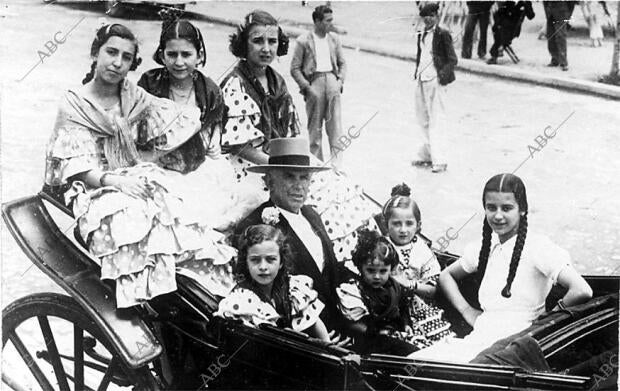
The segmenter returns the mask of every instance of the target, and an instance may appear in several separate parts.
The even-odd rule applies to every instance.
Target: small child
[[[432,304],[435,294],[437,281],[441,268],[433,252],[422,238],[418,235],[421,229],[421,215],[418,205],[411,197],[411,190],[405,183],[393,187],[391,194],[391,198],[387,201],[382,210],[383,217],[387,225],[389,240],[395,248],[399,258],[399,263],[392,273],[393,279],[410,288],[418,295],[424,297],[427,301],[426,303],[417,296],[412,301],[412,314],[415,321],[414,326],[420,327],[420,331],[427,339],[427,346],[450,335],[450,324],[442,319],[443,311]]]
[[[254,225],[247,228],[241,238],[238,258],[235,266],[238,283],[229,295],[219,303],[219,308],[215,315],[226,318],[241,319],[245,325],[256,327],[263,323],[306,332],[311,336],[327,341],[331,341],[325,325],[319,317],[324,305],[318,298],[317,292],[312,289],[312,281],[310,277],[302,275],[289,275],[287,271],[288,251],[283,233],[278,229],[269,225]]]
[[[416,346],[407,343],[414,339],[411,325],[410,302],[414,295],[413,290],[400,284],[391,277],[391,272],[398,264],[398,257],[392,244],[378,232],[365,229],[359,232],[358,241],[352,254],[353,262],[359,270],[358,277],[340,285],[336,290],[340,300],[340,307],[345,317],[349,322],[347,329],[357,340],[353,348],[360,353],[386,353],[400,355],[406,355],[416,350]]]

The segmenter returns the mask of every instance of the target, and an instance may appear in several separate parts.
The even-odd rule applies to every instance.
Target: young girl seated
[[[312,279],[304,275],[288,275],[287,268],[289,255],[284,236],[280,230],[269,225],[254,225],[247,228],[241,238],[238,258],[235,266],[238,283],[228,297],[221,301],[216,316],[242,320],[245,325],[256,327],[264,323],[306,332],[312,336],[330,342],[329,333],[319,316],[325,305],[317,297],[317,292],[312,289]]]
[[[359,234],[357,244],[352,254],[353,261],[360,273],[358,277],[340,285],[336,290],[340,300],[340,307],[345,317],[349,321],[346,328],[355,339],[354,349],[360,353],[385,353],[401,355],[405,355],[417,350],[415,346],[408,343],[416,341],[421,335],[414,335],[411,325],[410,303],[414,295],[412,288],[403,286],[391,277],[391,273],[398,264],[398,257],[392,244],[377,231],[363,230]]]
[[[584,279],[571,267],[569,254],[546,237],[528,230],[528,204],[524,185],[520,178],[512,174],[500,174],[491,178],[485,185],[482,198],[485,214],[482,233],[482,241],[472,243],[466,247],[463,256],[443,271],[440,276],[440,286],[447,298],[473,328],[472,332],[463,339],[451,338],[411,356],[418,358],[467,362],[473,359],[479,352],[492,345],[497,340],[508,337],[525,329],[545,310],[545,301],[554,283],[567,287],[567,292],[557,304],[556,309],[582,303],[592,297],[592,290]],[[460,292],[457,281],[477,272],[481,280],[478,296],[481,310],[472,307]]]
[[[417,341],[419,344],[424,343],[424,347],[451,335],[450,324],[442,319],[443,311],[433,305],[433,300],[436,290],[436,283],[441,271],[440,266],[434,254],[423,239],[418,236],[421,229],[421,215],[418,205],[411,197],[411,190],[405,183],[394,187],[391,193],[391,197],[385,204],[382,210],[383,218],[387,225],[389,241],[395,248],[400,261],[392,273],[393,278],[403,285],[412,289],[417,296],[412,300],[411,312],[414,320],[413,324],[426,339]],[[422,300],[419,296],[426,298],[426,302]]]

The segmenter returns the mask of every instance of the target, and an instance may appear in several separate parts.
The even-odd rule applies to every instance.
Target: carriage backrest
[[[108,338],[120,356],[129,367],[137,368],[151,361],[162,352],[162,347],[144,321],[140,319],[137,311],[132,309],[117,311],[116,306],[114,289],[100,280],[99,266],[61,231],[49,213],[40,194],[2,204],[2,215],[11,233],[24,252],[32,262],[74,298]]]

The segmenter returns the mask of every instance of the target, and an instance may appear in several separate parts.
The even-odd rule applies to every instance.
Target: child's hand
[[[334,330],[333,330],[328,333],[331,344],[340,347],[346,347],[352,345],[352,339],[349,337],[344,338]]]
[[[413,328],[411,326],[407,325],[406,327],[405,325],[405,329],[404,331],[407,336],[409,336],[413,335]]]

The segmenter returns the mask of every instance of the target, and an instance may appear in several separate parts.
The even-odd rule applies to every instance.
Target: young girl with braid
[[[571,267],[569,254],[545,236],[528,230],[528,204],[524,185],[520,178],[511,174],[500,174],[493,177],[486,183],[483,193],[484,218],[481,242],[473,243],[467,246],[462,257],[443,271],[439,279],[439,285],[447,298],[473,328],[472,332],[463,339],[452,338],[412,355],[416,358],[437,359],[466,362],[472,360],[477,354],[498,340],[509,336],[529,327],[536,318],[545,311],[545,301],[553,285],[557,283],[568,289],[566,293],[553,309],[561,309],[587,301],[592,295],[592,290],[583,278]],[[473,273],[477,273],[482,277],[478,294],[481,310],[472,307],[463,296],[456,282]]]

